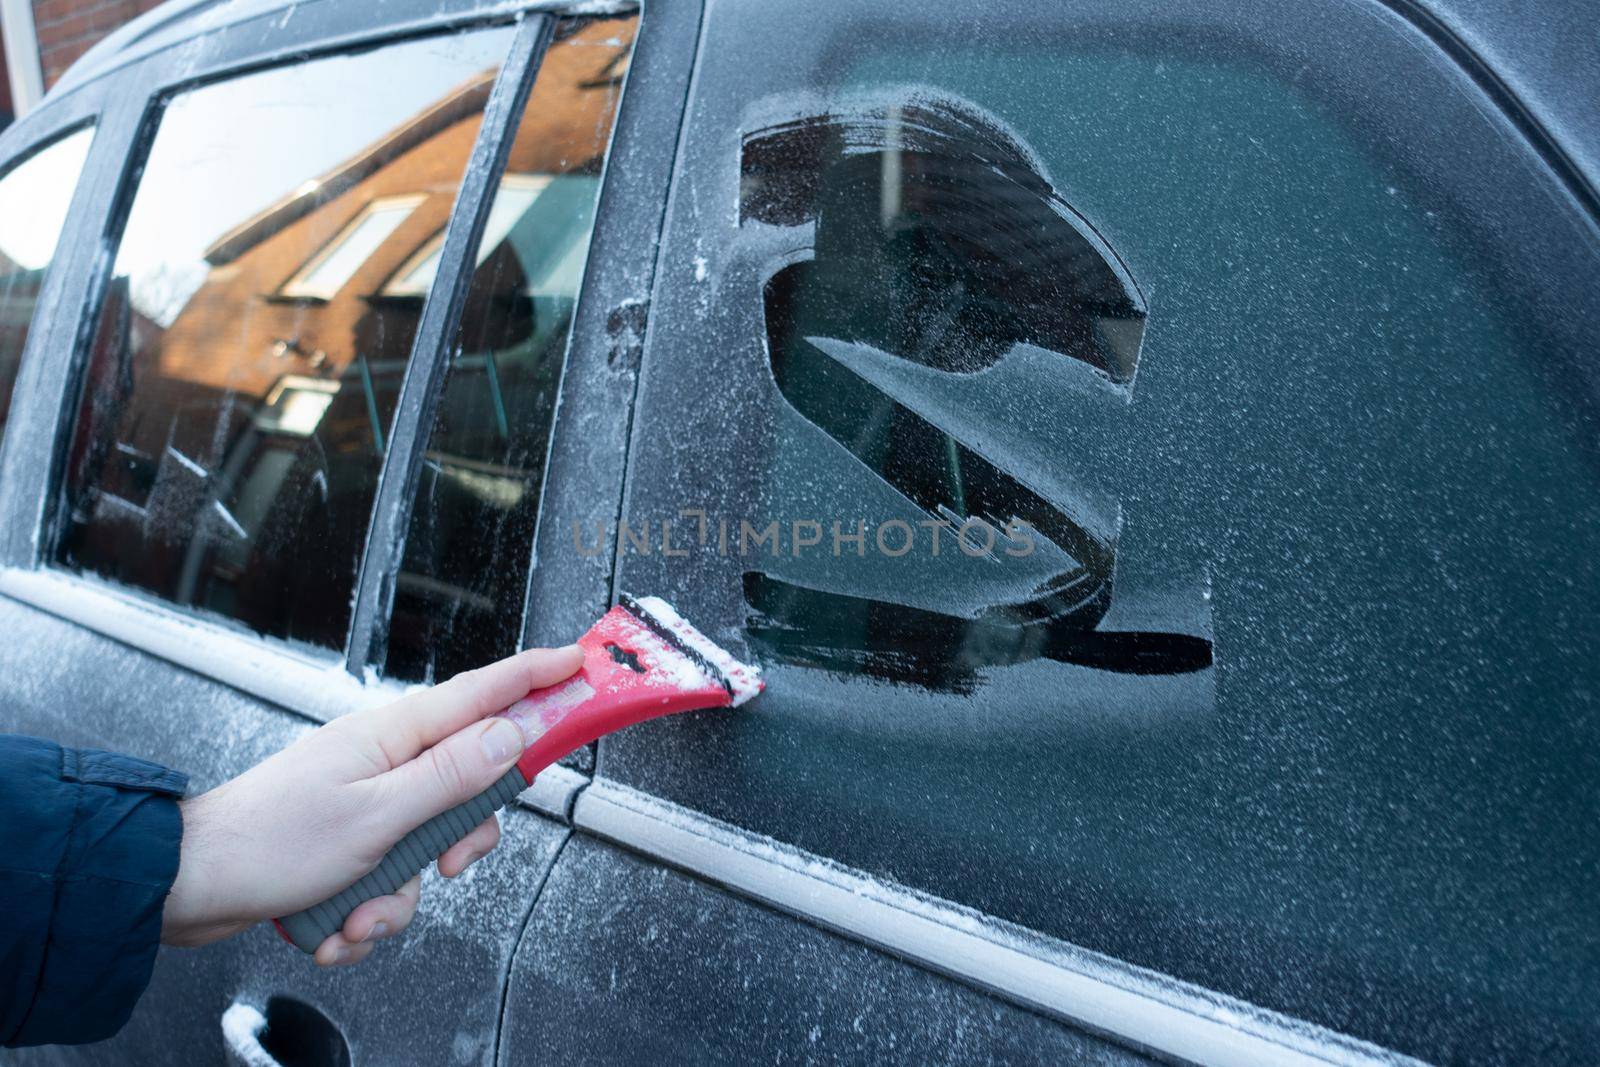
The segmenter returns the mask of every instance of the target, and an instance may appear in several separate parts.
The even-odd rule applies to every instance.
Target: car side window
[[[13,391],[33,319],[36,301],[57,247],[70,203],[95,133],[91,126],[64,135],[16,163],[0,179],[0,441],[4,437]]]
[[[1600,243],[1584,202],[1496,112],[1490,95],[1413,29],[1341,0],[1141,13],[1127,5],[818,0],[801,8],[733,0],[708,8],[642,362],[616,586],[667,598],[718,641],[761,660],[770,685],[747,709],[645,724],[601,741],[606,777],[1003,919],[1429,1060],[1464,1060],[1487,1039],[1502,1060],[1583,1059],[1600,1038],[1594,1013],[1600,805],[1600,370]]]
[[[166,100],[120,227],[114,266],[95,318],[83,391],[72,431],[57,552],[60,563],[244,625],[260,633],[334,649],[344,646],[354,584],[396,397],[420,314],[415,265],[443,231],[513,28],[498,27],[429,38],[262,71],[178,93]],[[413,287],[404,299],[384,295],[393,283]]]
[[[412,681],[441,678],[515,652],[521,639],[524,601],[551,427],[607,151],[637,26],[636,17],[560,20],[511,143],[506,170],[488,216],[434,425],[429,438],[396,591],[385,673]],[[436,249],[425,250],[393,277],[387,295],[396,302],[417,299],[436,264]]]

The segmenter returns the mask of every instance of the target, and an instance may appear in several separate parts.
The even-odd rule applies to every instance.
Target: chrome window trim
[[[24,603],[313,720],[324,723],[348,711],[388,703],[412,688],[372,676],[359,680],[348,673],[337,655],[320,656],[312,649],[261,636],[180,609],[104,581],[50,568],[32,569],[9,567],[0,569],[0,594]]]
[[[570,820],[575,828],[810,922],[983,989],[991,994],[1066,1023],[1181,1062],[1228,1067],[1292,1067],[1420,1064],[1410,1057],[1056,940],[966,907],[873,878],[862,872],[749,832],[601,777],[577,795]]]

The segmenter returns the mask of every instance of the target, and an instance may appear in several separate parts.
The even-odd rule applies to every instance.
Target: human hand
[[[162,942],[192,947],[230,936],[264,919],[291,914],[329,898],[373,869],[401,838],[428,819],[477,795],[503,775],[522,753],[526,740],[516,723],[494,715],[531,691],[567,679],[582,665],[582,652],[576,647],[528,650],[381,707],[349,713],[319,728],[245,773],[198,797],[181,802],[183,825],[179,870],[163,914]],[[394,894],[363,902],[315,952],[316,962],[324,966],[360,962],[379,940],[400,933],[413,918],[420,891],[420,875]],[[498,844],[499,824],[493,815],[438,858],[437,867],[446,878],[455,876]]]

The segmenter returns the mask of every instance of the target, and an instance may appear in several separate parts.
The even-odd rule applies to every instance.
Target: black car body
[[[134,1021],[109,1044],[15,1053],[17,1063],[806,1061],[1588,1064],[1600,1056],[1600,200],[1600,39],[1583,4],[1398,0],[1244,0],[1236,3],[659,0],[631,3],[187,1],[160,7],[95,48],[0,144],[0,191],[52,202],[60,234],[0,263],[0,728],[157,759],[213,786],[330,717],[525,645],[571,641],[622,591],[667,597],[712,637],[765,666],[770,690],[749,708],[642,724],[550,769],[503,818],[503,846],[458,883],[429,882],[413,930],[353,972],[321,972],[263,928],[203,952],[164,950]],[[0,252],[24,225],[0,216]]]

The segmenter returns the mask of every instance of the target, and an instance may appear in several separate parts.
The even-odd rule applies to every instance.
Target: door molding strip
[[[408,686],[369,675],[364,682],[348,674],[333,649],[319,656],[316,650],[261,636],[204,616],[188,614],[144,594],[93,578],[50,569],[0,568],[0,593],[321,723],[346,712],[391,701],[408,692]]]
[[[540,771],[531,785],[516,797],[516,802],[520,805],[569,825],[572,823],[574,799],[589,783],[590,779],[580,772],[560,764],[554,764]]]
[[[972,985],[1037,1012],[1164,1057],[1217,1067],[1347,1065],[1417,1065],[1419,1060],[1056,940],[969,908],[870,877],[864,873],[738,828],[601,777],[579,791],[570,814],[573,827],[798,917]]]

